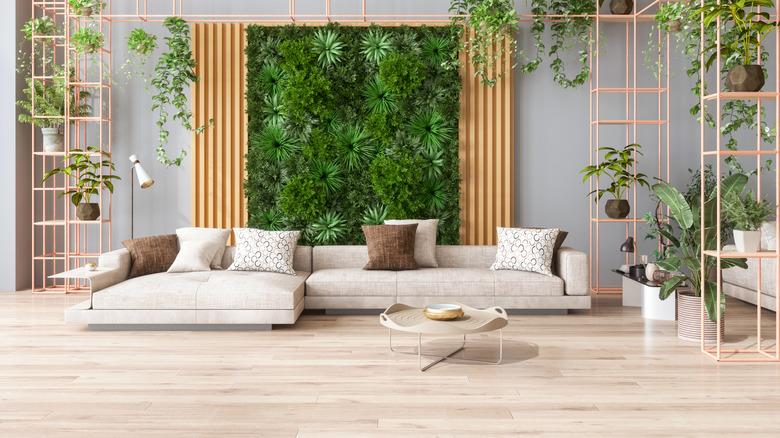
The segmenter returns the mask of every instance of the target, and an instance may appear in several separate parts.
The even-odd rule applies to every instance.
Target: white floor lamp
[[[154,180],[149,175],[142,166],[134,153],[128,158],[133,164],[131,170],[131,182],[134,171],[141,189],[146,189],[150,187],[154,184]],[[131,183],[131,239],[134,238],[134,184]]]

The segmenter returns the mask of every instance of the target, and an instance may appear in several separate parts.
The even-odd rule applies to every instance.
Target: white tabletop
[[[66,271],[49,276],[49,278],[56,279],[90,279],[103,272],[107,272],[108,270],[104,268],[97,268],[94,270],[90,270],[85,267],[82,267]]]

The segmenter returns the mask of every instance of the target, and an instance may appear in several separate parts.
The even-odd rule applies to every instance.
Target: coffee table
[[[452,357],[466,348],[466,335],[490,332],[499,330],[499,352],[497,361],[492,361],[458,358],[459,361],[484,363],[497,365],[502,362],[503,354],[503,338],[502,329],[508,325],[508,317],[506,311],[500,307],[495,307],[484,309],[477,309],[461,304],[465,316],[451,321],[435,321],[427,318],[424,314],[422,308],[416,308],[403,304],[398,303],[387,308],[379,317],[381,325],[389,329],[391,351],[418,355],[419,370],[424,372],[437,364]],[[438,356],[422,352],[422,335],[457,335],[463,337],[461,346],[445,356]],[[393,347],[392,336],[392,330],[418,334],[418,340],[416,353],[403,352]],[[433,361],[423,366],[422,361],[422,356],[435,357]]]

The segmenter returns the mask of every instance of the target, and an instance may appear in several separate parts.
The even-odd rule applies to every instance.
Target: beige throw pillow
[[[438,219],[429,219],[427,220],[386,220],[384,223],[388,225],[401,225],[416,224],[418,225],[415,236],[414,257],[418,267],[425,268],[438,268],[438,263],[436,257]]]
[[[181,248],[185,241],[207,241],[221,244],[220,248],[210,262],[211,269],[222,269],[221,264],[225,249],[230,233],[229,229],[212,228],[190,227],[176,229],[176,234]]]
[[[178,253],[173,263],[167,271],[168,273],[187,272],[207,271],[211,270],[211,263],[214,257],[220,250],[224,251],[224,246],[217,242],[202,240],[185,240],[182,243]]]

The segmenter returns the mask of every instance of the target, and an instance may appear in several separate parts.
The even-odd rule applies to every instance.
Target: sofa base
[[[196,325],[242,325],[265,326],[270,329],[272,324],[294,324],[304,309],[304,301],[300,300],[293,309],[196,309],[164,310],[142,309],[89,309],[89,300],[68,308],[65,312],[65,324],[84,324],[92,326],[169,326]]]
[[[423,307],[432,303],[459,302],[475,307],[482,307],[499,306],[508,310],[535,311],[544,313],[577,309],[591,309],[591,296],[537,296],[515,297],[415,297],[409,296],[394,298],[396,297],[341,297],[305,296],[305,309],[324,309],[328,311],[337,309],[341,311],[384,309],[397,302],[416,307]]]

